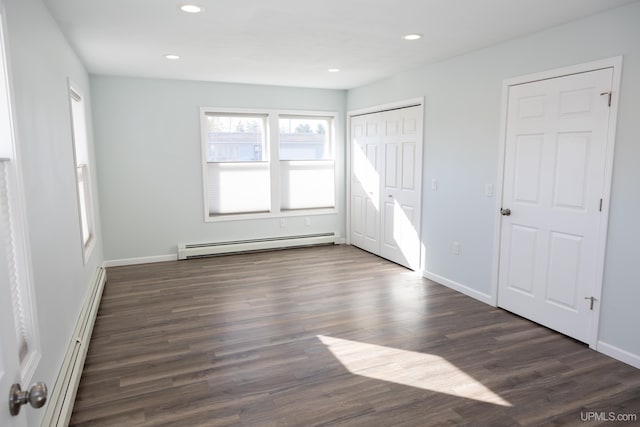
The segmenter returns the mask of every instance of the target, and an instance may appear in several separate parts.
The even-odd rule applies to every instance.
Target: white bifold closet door
[[[375,113],[353,116],[351,120],[351,193],[350,238],[353,245],[381,256],[409,268],[416,269],[420,268],[421,252],[420,230],[421,212],[422,129],[422,107],[414,106]]]

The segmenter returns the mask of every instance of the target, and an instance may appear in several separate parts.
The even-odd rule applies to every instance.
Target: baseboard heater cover
[[[331,244],[335,244],[339,238],[339,233],[324,233],[279,237],[245,240],[211,243],[191,244],[178,244],[178,259],[181,260],[242,252],[247,252],[274,249],[289,248],[314,245]]]
[[[81,310],[78,320],[57,379],[49,397],[41,427],[64,427],[68,426],[72,413],[74,403],[95,321],[106,279],[106,270],[99,266],[90,285],[90,290]]]

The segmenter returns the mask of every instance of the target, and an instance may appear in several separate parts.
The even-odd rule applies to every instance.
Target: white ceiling
[[[636,1],[630,0],[222,0],[43,0],[91,73],[100,74],[340,89],[357,87],[391,75],[420,63],[433,62],[491,45]],[[201,14],[188,14],[179,10],[179,5],[192,2],[205,8]],[[401,39],[406,33],[422,33],[423,39],[411,42]],[[179,54],[182,59],[170,61],[164,58],[167,53]],[[328,73],[327,68],[341,68],[340,73]]]

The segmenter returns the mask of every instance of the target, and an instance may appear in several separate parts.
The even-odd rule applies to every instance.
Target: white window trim
[[[84,120],[84,125],[86,134],[85,139],[87,154],[89,158],[88,124],[87,121],[86,107],[83,93],[77,89],[77,86],[68,79],[69,103],[69,109],[71,121],[71,132],[73,148],[74,172],[75,179],[77,200],[78,222],[80,229],[80,242],[82,250],[83,265],[87,264],[95,246],[96,238],[95,222],[93,205],[94,203],[92,187],[92,170],[88,157],[84,163],[80,163],[77,158],[76,136],[74,127],[73,106],[72,93],[82,100],[82,105],[85,109]],[[84,196],[86,203],[86,209],[87,223],[89,230],[89,238],[85,243],[82,228],[82,214],[80,188],[77,170],[80,166],[84,166],[86,172],[84,190],[85,188]]]
[[[214,107],[200,107],[201,135],[201,153],[203,194],[203,213],[205,222],[218,222],[291,217],[338,214],[339,195],[337,143],[338,113],[333,111],[286,110],[270,109],[220,108]],[[259,213],[244,213],[213,216],[209,214],[208,198],[209,190],[207,165],[208,161],[207,141],[208,131],[205,114],[228,114],[267,115],[266,140],[271,186],[271,212]],[[335,206],[331,208],[321,208],[286,210],[281,210],[281,193],[279,184],[280,178],[279,137],[279,130],[278,121],[281,116],[296,116],[310,118],[327,118],[331,120],[330,134],[331,138],[333,160],[335,165],[334,170],[334,182]]]

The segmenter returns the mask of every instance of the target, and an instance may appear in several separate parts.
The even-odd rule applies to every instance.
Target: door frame
[[[346,173],[345,177],[346,183],[345,189],[346,203],[345,216],[346,214],[345,240],[346,244],[351,245],[351,194],[352,190],[351,185],[352,161],[352,142],[351,125],[352,117],[357,116],[417,106],[420,111],[419,115],[421,119],[418,135],[419,140],[423,147],[421,163],[421,169],[424,169],[424,160],[425,152],[424,148],[425,96],[383,104],[347,111],[346,129]],[[424,245],[422,241],[422,205],[423,201],[422,186],[423,174],[421,173],[418,190],[420,195],[421,218],[419,219],[420,225],[420,234],[419,239],[421,243],[420,265],[417,273],[422,274],[425,267],[425,256]]]
[[[510,86],[513,86],[609,68],[613,68],[612,94],[606,145],[606,153],[603,192],[602,212],[598,234],[598,241],[596,275],[596,284],[593,293],[597,300],[588,343],[590,348],[597,350],[598,336],[601,307],[601,297],[602,293],[610,201],[616,131],[622,67],[622,56],[618,56],[601,60],[505,79],[502,86],[499,151],[494,231],[493,263],[492,267],[491,304],[497,307],[498,303],[502,217],[498,212],[502,206],[507,128],[507,116]]]

